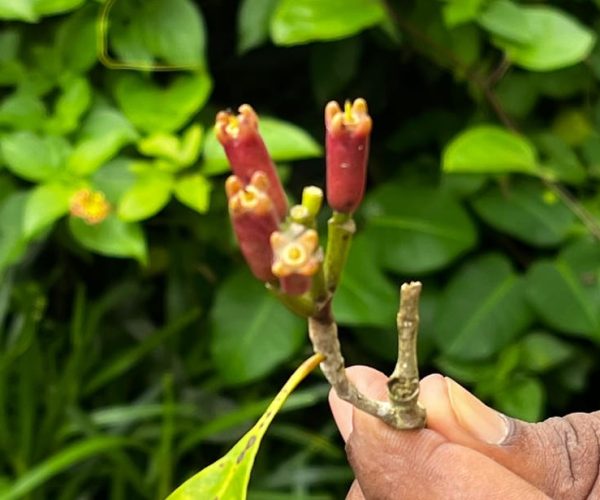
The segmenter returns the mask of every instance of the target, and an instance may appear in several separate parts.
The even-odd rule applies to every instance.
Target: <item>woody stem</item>
[[[348,379],[337,331],[337,326],[332,315],[330,301],[327,301],[315,315],[309,318],[309,334],[315,352],[323,354],[325,358],[320,366],[325,376],[340,398],[348,402],[357,408],[379,418],[391,426],[398,429],[411,429],[423,427],[425,422],[424,415],[424,410],[417,406],[422,412],[422,418],[416,418],[419,410],[414,410],[410,402],[408,407],[406,402],[396,397],[398,393],[394,388],[393,396],[390,388],[390,403],[371,399],[359,391],[353,383]],[[414,343],[403,343],[401,349],[410,349]],[[396,381],[393,376],[389,382]],[[417,404],[415,399],[413,404]]]

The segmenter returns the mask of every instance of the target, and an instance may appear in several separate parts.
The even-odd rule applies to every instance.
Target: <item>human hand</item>
[[[427,410],[427,429],[412,431],[396,431],[375,418],[356,410],[331,392],[330,403],[335,420],[345,441],[348,458],[357,478],[346,498],[351,500],[420,499],[511,499],[528,500],[549,498],[574,500],[600,498],[600,412],[588,414],[578,413],[561,418],[553,418],[537,424],[530,424],[503,416],[482,403],[455,382],[440,375],[430,375],[421,381],[420,401]],[[355,384],[370,397],[385,399],[387,376],[368,367],[351,367],[347,373]]]

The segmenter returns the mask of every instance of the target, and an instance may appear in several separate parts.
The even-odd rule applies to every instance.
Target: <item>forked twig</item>
[[[426,411],[418,404],[419,382],[416,349],[416,343],[419,320],[418,310],[421,282],[404,283],[401,288],[401,301],[397,317],[398,335],[398,360],[394,371],[388,382],[388,401],[380,401],[371,399],[359,391],[353,383],[348,379],[338,337],[337,326],[332,316],[330,302],[324,304],[318,315],[309,318],[309,335],[315,351],[324,355],[325,359],[320,366],[325,376],[340,398],[350,403],[357,408],[381,419],[391,426],[398,429],[413,429],[425,427]]]

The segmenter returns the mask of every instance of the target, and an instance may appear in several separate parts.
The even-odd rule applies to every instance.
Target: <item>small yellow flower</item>
[[[322,259],[322,255],[318,246],[318,236],[315,230],[306,228],[299,224],[293,223],[283,232],[276,231],[271,236],[271,245],[273,249],[274,259],[272,270],[274,275],[281,278],[296,274],[304,276],[311,276],[315,274],[318,269]]]
[[[94,191],[88,188],[83,188],[76,192],[70,199],[70,214],[75,217],[81,218],[88,224],[93,225],[98,224],[104,220],[109,215],[111,208],[109,203],[103,193],[99,191]]]

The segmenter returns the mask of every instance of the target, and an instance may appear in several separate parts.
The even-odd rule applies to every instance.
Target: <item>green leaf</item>
[[[533,307],[544,322],[555,329],[572,334],[600,340],[600,302],[596,301],[598,294],[598,283],[589,284],[586,277],[590,275],[598,277],[600,272],[596,261],[595,268],[588,269],[587,273],[577,272],[562,258],[555,262],[541,261],[535,263],[529,270],[527,276],[527,295]]]
[[[196,162],[200,153],[203,139],[203,129],[198,125],[194,124],[185,131],[181,140],[175,135],[163,132],[156,132],[142,139],[138,144],[138,149],[142,154],[166,159],[181,167],[189,166]]]
[[[139,224],[125,222],[113,215],[109,215],[105,220],[98,224],[90,225],[78,218],[73,217],[69,218],[69,227],[74,238],[85,248],[99,254],[114,257],[131,257],[137,259],[140,263],[145,264],[147,260],[147,248],[143,230]]]
[[[260,116],[260,132],[273,160],[282,162],[300,159],[318,157],[322,156],[322,150],[318,143],[306,132],[293,124],[272,118]],[[209,134],[206,139],[204,147],[204,161],[202,172],[206,175],[213,175],[220,174],[229,170],[229,164],[222,147],[214,135]]]
[[[69,212],[69,203],[72,196],[76,192],[76,187],[58,183],[39,184],[30,193],[26,204],[24,218],[24,231],[25,237],[29,238],[37,234],[60,218]]]
[[[548,97],[552,97],[556,99],[566,99],[585,91],[589,86],[594,84],[594,79],[589,70],[582,65],[577,65],[553,71],[541,73],[529,73],[530,78],[541,94]]]
[[[189,166],[193,164],[198,160],[204,139],[204,129],[199,125],[193,124],[184,132],[181,141],[181,146],[178,158],[172,160],[183,166]]]
[[[445,0],[442,8],[442,12],[445,25],[451,28],[475,19],[485,3],[485,0]]]
[[[380,23],[384,20],[386,13],[383,4],[378,0],[281,0],[276,9],[271,22],[271,36],[276,45],[294,45],[319,40],[329,40],[347,37]]]
[[[537,175],[537,155],[533,146],[524,138],[497,126],[489,125],[479,125],[466,130],[453,139],[446,147],[443,153],[442,167],[445,172],[498,174],[514,172]]]
[[[546,159],[541,167],[544,177],[576,185],[584,183],[587,179],[587,173],[585,168],[582,164],[577,155],[560,137],[549,133],[542,133],[535,136],[535,142],[544,158]]]
[[[264,285],[252,277],[244,268],[229,277],[219,288],[210,316],[212,336],[211,343],[212,355],[217,369],[223,381],[229,384],[241,384],[264,377],[292,355],[303,342],[305,329],[304,321],[290,312],[264,289]]]
[[[555,118],[552,124],[552,132],[563,141],[570,146],[579,146],[595,134],[594,124],[591,122],[588,111],[584,109],[563,109]]]
[[[35,130],[40,129],[46,118],[46,109],[43,103],[37,96],[22,92],[17,91],[4,99],[0,107],[0,124],[14,129],[25,130]]]
[[[589,237],[585,237],[573,242],[562,250],[559,256],[560,260],[566,263],[573,271],[581,276],[584,283],[589,286],[590,292],[597,294],[593,301],[600,303],[600,286],[594,286],[594,284],[598,284],[600,280],[593,279],[596,277],[600,278],[600,247],[597,241]]]
[[[498,352],[509,343],[531,323],[532,316],[525,299],[524,281],[512,271],[509,261],[500,255],[485,255],[470,262],[457,271],[446,288],[436,321],[435,338],[440,349],[445,355],[460,360],[478,360],[487,358]]]
[[[508,0],[493,0],[487,7],[478,18],[479,24],[485,29],[491,33],[512,42],[519,44],[526,44],[532,42],[535,36],[532,31],[533,27],[523,7]]]
[[[537,378],[529,377],[519,377],[510,381],[505,388],[497,391],[494,397],[494,405],[497,409],[510,416],[516,418],[530,422],[538,422],[543,415],[543,411],[545,402],[545,390],[542,384]]]
[[[515,70],[506,75],[498,84],[496,88],[496,93],[501,106],[508,115],[517,118],[525,118],[531,113],[538,101],[540,92],[531,73],[526,73]]]
[[[483,25],[497,35],[493,40],[496,45],[505,51],[508,58],[517,65],[533,71],[548,71],[573,65],[583,61],[591,52],[596,40],[594,33],[565,12],[550,6],[519,6],[505,0],[496,0],[483,16]],[[485,14],[492,12],[496,13],[500,10],[513,12],[510,16],[501,17],[496,15],[493,24]]]
[[[210,202],[210,193],[212,189],[212,184],[203,176],[199,174],[189,174],[177,180],[174,187],[174,193],[176,198],[182,203],[200,213],[207,213]]]
[[[0,19],[9,20],[17,20],[31,22],[35,22],[38,18],[34,6],[35,0],[0,0]]]
[[[63,448],[55,454],[31,468],[10,485],[9,489],[1,491],[3,500],[16,500],[26,496],[58,474],[92,457],[103,454],[115,449],[126,447],[129,441],[121,437],[107,436],[97,436],[78,441]]]
[[[9,195],[13,194],[16,190],[15,180],[13,176],[5,171],[0,174],[0,203],[2,203]]]
[[[130,222],[144,220],[156,214],[167,204],[170,199],[173,185],[173,178],[171,174],[164,172],[153,170],[141,172],[132,186],[123,194],[118,207],[117,214],[122,220]]]
[[[575,347],[553,335],[543,332],[533,332],[522,339],[521,346],[522,366],[527,369],[539,373],[546,372],[562,364],[574,356],[576,353]]]
[[[194,114],[200,110],[207,100],[212,89],[212,82],[208,74],[200,72],[176,76],[167,86],[162,87],[152,81],[149,77],[134,73],[123,73],[118,76],[114,89],[115,97],[120,107],[128,118],[138,129],[148,132],[172,132],[178,129],[191,119]]]
[[[557,200],[547,201],[545,188],[538,182],[525,180],[524,182],[515,182],[506,189],[502,190],[497,186],[493,186],[474,198],[473,205],[478,215],[494,228],[505,232],[533,245],[546,246],[552,246],[561,243],[569,234],[573,226],[575,216],[563,203]]]
[[[247,489],[253,464],[261,441],[273,418],[279,411],[289,395],[295,388],[323,359],[322,355],[316,354],[304,362],[289,379],[251,430],[246,433],[226,455],[186,481],[169,496],[166,500],[184,500],[206,498],[225,500],[245,500],[247,496]]]
[[[179,154],[180,144],[179,138],[175,135],[163,132],[157,132],[141,139],[138,143],[138,149],[143,155],[150,156],[159,157],[171,160],[177,158]]]
[[[370,240],[366,236],[362,235],[354,239],[347,262],[343,272],[341,282],[335,294],[333,304],[334,312],[338,323],[342,325],[362,325],[377,326],[388,329],[393,327],[397,310],[398,292],[377,266],[376,253]]]
[[[23,224],[24,217],[27,200],[27,193],[23,192],[16,192],[4,199],[0,205],[0,270],[17,261],[25,251],[27,246],[27,240],[24,235]]]
[[[81,117],[90,105],[92,92],[91,87],[85,78],[81,77],[69,79],[64,83],[62,92],[56,102],[54,114],[46,125],[46,130],[52,133],[65,134],[72,132],[78,127]]]
[[[442,356],[435,360],[436,368],[442,373],[464,384],[477,384],[482,382],[487,382],[494,379],[497,368],[495,363],[485,363],[481,361],[464,361]]]
[[[596,179],[600,178],[600,137],[593,136],[584,143],[581,148],[581,152],[584,160],[588,167],[590,176]]]
[[[103,166],[94,173],[91,179],[92,186],[97,190],[103,192],[109,202],[116,205],[122,197],[131,187],[135,183],[136,177],[134,171],[135,161],[124,158],[116,158]]]
[[[238,52],[243,53],[248,51],[261,45],[267,41],[269,37],[269,26],[272,15],[279,0],[243,0],[238,11],[237,26],[238,24]]]
[[[85,73],[95,65],[97,61],[96,30],[98,19],[98,12],[96,6],[88,2],[88,4],[67,17],[57,30],[55,46],[62,65],[69,73],[76,74],[81,74]]]
[[[374,243],[377,252],[376,257],[385,268],[406,274],[416,274],[429,272],[444,267],[476,244],[476,231],[468,215],[458,202],[447,193],[430,187],[416,186],[389,182],[372,192],[365,201],[362,211],[367,221],[365,233]]]
[[[85,0],[33,0],[33,3],[36,14],[42,16],[56,14],[66,12],[74,9],[85,3]]]
[[[461,198],[473,195],[480,191],[487,183],[488,177],[483,174],[446,174],[442,176],[440,184],[440,189],[447,192],[456,198]]]
[[[42,181],[49,180],[61,174],[65,166],[70,147],[66,140],[57,136],[42,136],[29,132],[16,132],[2,137],[0,144],[0,150],[10,171],[23,179],[31,181]]]
[[[138,134],[132,126],[120,112],[114,109],[103,107],[96,107],[89,115],[83,127],[81,135],[74,148],[68,162],[68,169],[76,175],[84,176],[92,173],[117,154],[122,147],[133,142],[138,138]]]
[[[188,66],[197,69],[205,68],[205,28],[201,13],[195,4],[189,0],[130,0],[126,2],[118,2],[111,11],[110,20],[109,42],[122,63],[131,65],[157,63]]]

